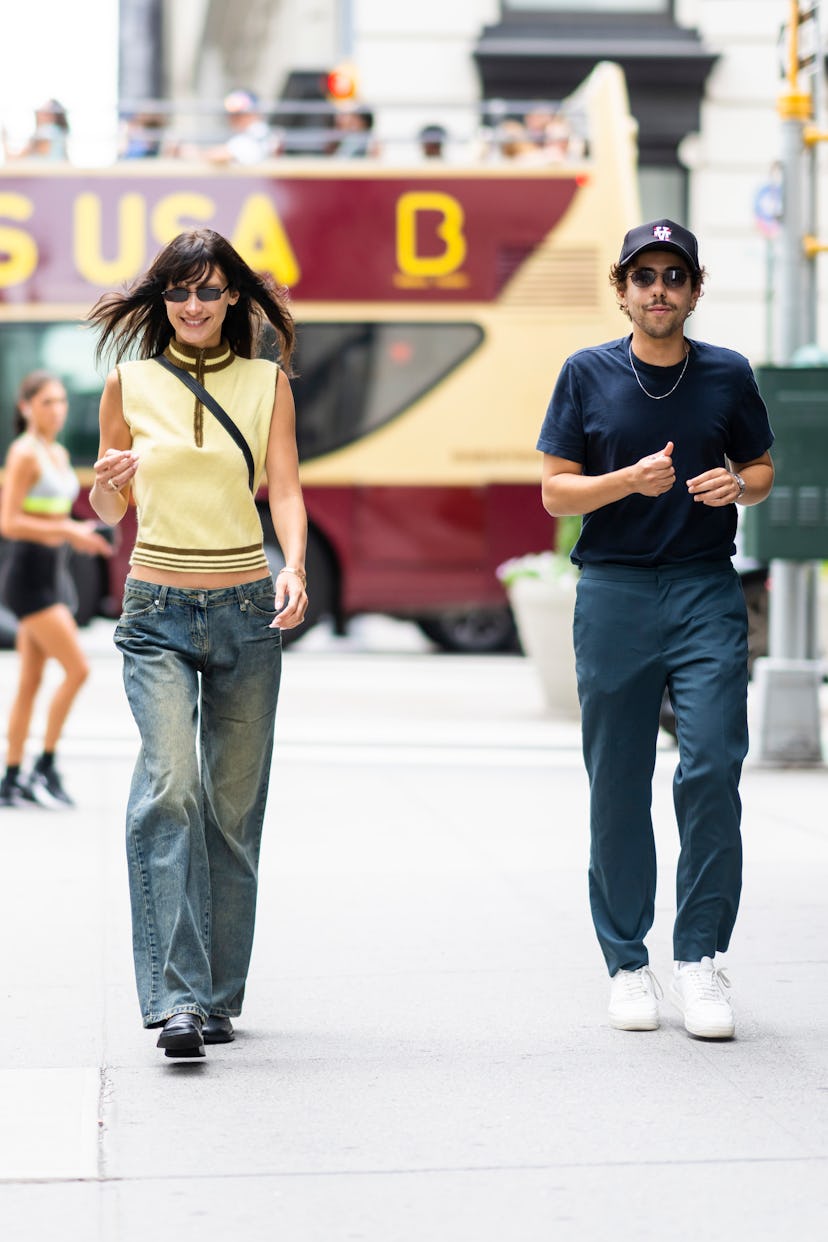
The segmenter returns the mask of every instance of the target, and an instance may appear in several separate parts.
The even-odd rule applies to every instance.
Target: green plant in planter
[[[497,577],[507,589],[517,579],[532,578],[546,581],[565,580],[570,581],[576,579],[578,571],[570,559],[570,553],[580,533],[582,519],[578,514],[556,518],[555,545],[553,550],[528,554],[509,559],[497,568]]]

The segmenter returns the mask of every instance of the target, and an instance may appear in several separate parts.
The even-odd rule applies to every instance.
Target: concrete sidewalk
[[[743,787],[746,862],[743,906],[728,964],[733,982],[738,1038],[724,1045],[690,1040],[666,1001],[659,1032],[613,1032],[606,1022],[607,980],[586,907],[587,799],[576,723],[545,720],[532,668],[520,657],[456,658],[431,654],[403,628],[372,653],[323,639],[288,652],[263,860],[259,921],[247,1002],[235,1044],[208,1049],[206,1063],[165,1060],[140,1024],[133,986],[123,842],[123,808],[136,745],[107,624],[84,633],[95,667],[62,749],[62,769],[80,804],[74,813],[0,812],[1,1029],[0,1218],[3,1242],[133,1242],[182,1228],[223,1232],[235,1242],[282,1239],[300,1242],[546,1242],[554,1240],[823,1238],[828,1198],[828,837],[824,771],[746,768]],[[665,740],[657,761],[654,802],[661,875],[651,963],[664,984],[669,976],[676,834],[670,793],[675,753]],[[0,712],[5,719],[14,671],[13,654],[0,655]]]

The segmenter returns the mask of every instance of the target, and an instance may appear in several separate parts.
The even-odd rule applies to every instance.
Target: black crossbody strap
[[[157,355],[155,360],[188,387],[210,411],[235,442],[243,454],[247,468],[250,491],[254,491],[254,462],[250,448],[239,428],[223,408],[189,372],[175,365],[162,355]]]

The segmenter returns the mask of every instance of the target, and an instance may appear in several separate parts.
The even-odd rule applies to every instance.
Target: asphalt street
[[[608,984],[586,907],[587,799],[576,721],[548,719],[532,666],[520,656],[456,657],[437,654],[407,625],[367,620],[346,640],[315,633],[287,652],[262,865],[259,917],[247,1002],[234,1044],[213,1048],[199,1064],[170,1062],[141,1027],[133,984],[123,840],[124,803],[137,743],[106,621],[83,632],[94,671],[68,726],[60,764],[78,809],[0,811],[0,1235],[5,1242],[131,1242],[197,1230],[243,1242],[495,1242],[822,1239],[828,1207],[828,836],[825,769],[777,769],[748,762],[742,786],[746,864],[742,911],[727,963],[733,986],[738,1038],[723,1044],[691,1040],[666,1000],[658,1032],[633,1034],[610,1030],[606,1016]],[[665,736],[659,748],[653,789],[661,877],[650,958],[662,985],[668,983],[677,839],[670,792],[676,753]],[[0,720],[6,717],[15,671],[14,653],[0,652]]]

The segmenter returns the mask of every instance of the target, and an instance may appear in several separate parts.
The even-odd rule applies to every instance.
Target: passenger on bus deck
[[[139,112],[126,117],[121,144],[120,159],[134,159],[155,158],[165,154],[175,154],[171,151],[165,153],[163,143],[165,123],[164,117],[155,113]]]
[[[69,125],[66,110],[56,99],[50,99],[35,109],[35,129],[26,144],[19,150],[8,149],[4,130],[3,141],[6,160],[25,159],[34,159],[61,162],[68,160],[68,142]]]
[[[225,113],[232,132],[224,144],[212,148],[206,153],[210,162],[219,165],[241,164],[250,165],[269,160],[275,152],[276,141],[261,111],[257,96],[249,90],[237,89],[229,93],[224,100]]]
[[[445,158],[445,146],[448,139],[448,133],[442,125],[436,124],[428,124],[421,129],[418,136],[421,156],[427,160],[440,160]]]
[[[570,127],[565,115],[547,106],[540,106],[527,113],[524,120],[528,136],[534,147],[539,162],[548,163],[562,162],[568,158],[570,142]]]
[[[536,148],[524,124],[515,118],[505,120],[498,126],[495,136],[495,155],[508,160],[522,161],[530,161],[536,159]]]
[[[550,162],[562,162],[569,158],[572,152],[571,146],[572,138],[568,121],[562,114],[555,114],[549,121],[544,130],[540,144],[541,154]]]
[[[339,108],[333,117],[333,128],[342,137],[334,136],[328,146],[327,154],[343,158],[376,157],[379,153],[379,146],[372,137],[374,118],[372,112],[361,106]]]
[[[570,131],[566,117],[546,109],[536,109],[526,115],[523,121],[512,118],[503,121],[495,134],[500,156],[523,164],[544,165],[562,162],[570,157]]]

